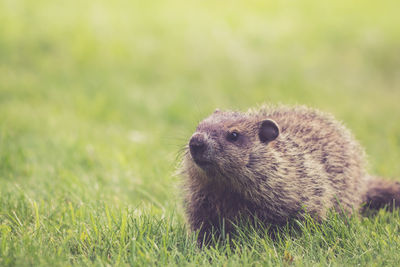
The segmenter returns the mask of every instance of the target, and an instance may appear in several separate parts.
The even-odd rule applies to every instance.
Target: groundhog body
[[[340,212],[350,213],[359,210],[363,203],[369,203],[373,207],[379,208],[396,200],[400,200],[400,184],[377,180],[367,174],[365,168],[364,151],[348,130],[331,116],[306,107],[282,107],[264,107],[243,113],[230,111],[216,111],[200,123],[190,140],[183,160],[182,171],[185,180],[187,217],[192,230],[199,230],[199,241],[206,240],[208,235],[212,230],[218,232],[222,224],[228,233],[239,218],[251,218],[255,216],[265,224],[282,225],[293,219],[301,219],[306,212],[318,220],[323,220],[328,210],[334,209]]]

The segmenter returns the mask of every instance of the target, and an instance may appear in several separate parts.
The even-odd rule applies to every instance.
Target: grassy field
[[[350,265],[393,266],[400,262],[400,215],[381,211],[376,217],[343,219],[333,215],[321,226],[309,221],[300,225],[303,231],[292,235],[284,234],[274,242],[245,228],[243,236],[229,243],[203,249],[197,248],[194,235],[187,232],[181,202],[180,178],[174,176],[178,153],[194,130],[197,122],[216,108],[244,109],[263,103],[306,104],[332,113],[352,130],[369,155],[370,172],[393,179],[400,179],[400,5],[398,0],[368,1],[208,1],[161,1],[49,1],[0,0],[0,266],[133,265],[197,265],[238,266],[247,265],[346,266]]]

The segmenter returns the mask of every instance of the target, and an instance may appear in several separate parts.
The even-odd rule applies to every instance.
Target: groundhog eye
[[[237,141],[239,137],[239,133],[235,131],[228,133],[227,138],[229,141],[233,142]]]

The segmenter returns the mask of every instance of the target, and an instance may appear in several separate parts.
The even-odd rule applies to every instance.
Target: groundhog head
[[[190,139],[189,146],[188,160],[193,162],[200,170],[204,172],[206,177],[213,179],[222,179],[229,182],[236,182],[232,179],[244,179],[252,175],[254,170],[251,164],[255,161],[260,162],[264,161],[263,156],[267,154],[270,143],[277,139],[280,133],[279,126],[273,120],[264,118],[259,118],[241,113],[231,112],[222,112],[218,110],[201,122]]]

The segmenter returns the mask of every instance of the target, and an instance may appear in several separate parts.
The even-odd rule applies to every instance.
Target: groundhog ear
[[[279,135],[279,128],[276,122],[273,121],[268,119],[261,122],[259,130],[259,137],[261,142],[267,143],[276,139]]]
[[[215,113],[219,113],[220,111],[219,107],[218,109],[217,107],[214,112]]]

